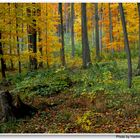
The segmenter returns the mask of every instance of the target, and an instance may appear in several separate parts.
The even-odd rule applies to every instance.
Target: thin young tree
[[[46,29],[46,44],[48,43],[48,19],[46,18],[46,26],[45,25]],[[49,65],[49,61],[48,50],[48,46],[46,45],[46,49],[47,63],[47,68],[51,67]],[[46,16],[47,18],[48,14],[48,4],[46,2]]]
[[[75,47],[74,34],[74,3],[71,3],[71,40],[72,48],[72,52],[71,53],[73,54],[71,54],[73,58],[75,55]]]
[[[41,40],[41,31],[39,31],[38,34],[39,38],[39,42],[41,42],[42,38]],[[39,47],[39,51],[42,57],[42,54],[43,56],[42,46]],[[39,67],[42,68],[43,68],[43,61],[39,62]]]
[[[100,54],[99,41],[99,22],[98,9],[98,3],[95,3],[95,26],[96,40],[96,59],[99,60],[100,58]]]
[[[83,67],[86,68],[91,64],[90,51],[88,40],[87,24],[87,20],[86,9],[86,3],[82,3],[81,6],[81,14],[82,28],[82,55],[83,63]]]
[[[32,50],[33,53],[36,54],[37,52],[37,37],[36,24],[36,20],[34,19],[33,18],[32,25],[28,25],[28,43],[29,45],[28,46],[30,52]],[[37,60],[34,56],[32,59],[31,55],[29,59],[30,59],[30,70],[34,70],[37,69]],[[35,17],[36,12],[31,10],[32,9],[27,9],[27,13],[29,17],[32,15],[34,15]]]
[[[11,36],[12,32],[11,34],[11,24],[12,22],[10,18],[9,24],[10,28],[9,39],[9,49],[10,55],[12,55],[12,51],[11,38],[12,40]],[[14,66],[13,61],[14,60],[10,59],[11,70],[14,70]],[[8,12],[9,16],[11,16],[11,3],[8,3],[9,14]]]
[[[5,69],[5,63],[3,57],[3,52],[2,45],[1,40],[0,42],[0,53],[1,59],[0,57],[1,63],[1,69],[2,79],[5,79],[6,78]],[[0,31],[0,40],[2,39],[2,33]]]
[[[100,52],[102,52],[102,48],[103,44],[102,46],[102,41],[103,27],[103,23],[101,21],[99,28],[99,44]],[[103,12],[102,3],[101,5],[99,17],[100,21],[104,20],[103,19]]]
[[[18,33],[19,27],[19,20],[18,15],[19,11],[18,8],[18,4],[16,2],[15,6],[15,10],[16,20],[16,29],[17,43],[17,47],[18,61],[18,68],[20,74],[21,72],[21,66],[20,53],[19,39]]]
[[[63,16],[62,7],[62,3],[59,3],[59,8],[60,22],[60,30],[61,42],[62,46],[60,50],[60,54],[62,66],[65,66],[66,64],[65,59],[65,55],[64,42],[64,35],[63,22]]]
[[[140,75],[140,3],[137,3],[138,8],[139,22],[139,38],[138,49],[139,53],[138,62],[137,71],[137,75]]]
[[[110,39],[110,43],[114,42],[113,41],[113,29],[112,16],[111,8],[111,4],[109,2],[109,31]],[[113,52],[114,52],[113,48],[112,51]]]
[[[41,35],[43,32],[41,28],[39,28],[38,35],[38,41],[41,43],[42,40]],[[37,11],[38,16],[41,18],[42,16],[42,8],[41,5]],[[42,43],[39,47],[39,51],[41,55],[42,57],[43,55],[43,50]],[[38,66],[39,64],[39,68],[43,68],[43,61],[42,61],[40,62],[39,62]]]
[[[128,87],[131,88],[132,84],[132,67],[131,58],[131,54],[129,46],[128,35],[126,26],[126,22],[125,18],[124,11],[122,3],[119,3],[119,7],[120,13],[122,24],[124,36],[124,40],[126,55],[127,55],[128,67]]]
[[[94,48],[95,42],[95,15],[93,15],[93,19],[92,22],[93,26],[92,31],[92,45]]]

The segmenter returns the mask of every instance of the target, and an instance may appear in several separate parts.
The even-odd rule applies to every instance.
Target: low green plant
[[[94,113],[90,111],[88,111],[84,113],[81,117],[79,116],[76,121],[77,124],[81,126],[81,127],[84,131],[89,132],[91,130],[92,124],[92,118],[94,117]]]
[[[5,123],[0,123],[0,133],[8,133],[6,132],[11,133],[17,132],[16,131],[18,127],[19,121],[11,121],[13,122],[10,121]]]
[[[58,112],[56,118],[57,121],[60,122],[66,122],[70,121],[71,113],[65,110],[64,111]]]

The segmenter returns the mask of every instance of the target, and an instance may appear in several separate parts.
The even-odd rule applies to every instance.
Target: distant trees
[[[86,68],[91,64],[90,51],[88,40],[87,24],[87,20],[86,9],[86,3],[82,3],[81,6],[81,15],[82,29],[82,53],[83,67]]]
[[[125,50],[127,55],[128,67],[128,87],[131,88],[132,84],[132,68],[131,59],[131,55],[129,46],[128,35],[126,26],[126,22],[123,8],[122,3],[119,3],[120,14],[122,23],[124,38]]]
[[[7,65],[7,69],[9,68],[14,70],[18,65],[18,72],[21,73],[23,67],[27,68],[28,61],[30,65],[30,70],[35,70],[42,67],[47,68],[54,65],[61,64],[62,66],[66,66],[66,60],[72,57],[82,56],[82,64],[85,69],[91,64],[91,58],[97,57],[95,58],[100,61],[100,57],[106,55],[106,53],[100,54],[101,50],[107,52],[110,56],[110,51],[105,50],[112,50],[115,52],[119,52],[124,51],[124,43],[127,56],[128,64],[128,86],[131,87],[132,75],[131,57],[129,45],[137,42],[139,37],[139,59],[137,68],[138,70],[138,76],[140,73],[140,4],[124,4],[120,4],[118,9],[118,3],[112,4],[104,3],[100,4],[100,3],[89,4],[84,3],[80,4],[75,3],[65,3],[64,8],[62,3],[51,4],[51,3],[43,4],[45,3],[32,3],[28,4],[24,3],[20,4],[10,3],[11,4],[6,3],[4,4],[0,4],[0,11],[1,15],[0,26],[1,35],[2,37],[0,41],[1,42],[0,46],[1,64],[2,77],[6,77],[5,74],[5,62]],[[95,47],[90,53],[90,42]],[[135,20],[139,19],[139,29],[138,26],[133,27],[136,23],[138,25]],[[123,8],[124,6],[126,17],[125,21],[125,17]],[[120,25],[120,18],[121,16],[122,26]],[[70,38],[68,39],[64,40],[65,36]],[[129,12],[128,9],[129,9],[135,12]],[[77,47],[82,45],[82,49]],[[126,28],[126,19],[128,23]],[[118,14],[120,9],[120,15]],[[123,26],[123,34],[122,32],[122,28]],[[124,42],[122,41],[124,36]],[[76,54],[78,50],[78,56]],[[72,59],[72,62],[76,59]]]

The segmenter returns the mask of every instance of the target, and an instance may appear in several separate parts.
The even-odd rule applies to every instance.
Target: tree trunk
[[[81,6],[81,15],[82,29],[82,55],[83,63],[83,67],[86,68],[91,64],[90,52],[88,40],[87,26],[87,22],[86,9],[86,3],[82,3]]]
[[[1,70],[2,78],[5,79],[6,78],[5,69],[5,65],[4,61],[3,56],[2,44],[1,41],[0,42],[0,49],[1,63]],[[0,40],[2,39],[2,36],[0,31]]]
[[[70,7],[70,3],[68,3],[64,4],[65,8],[64,6],[65,12],[65,16],[66,22],[65,20],[66,25],[65,23],[65,29],[66,33],[70,33],[70,28],[71,24],[70,26],[71,21],[69,9]]]
[[[9,37],[10,35],[9,40],[9,45],[10,49],[9,47],[10,55],[11,56],[12,56],[12,52],[11,41],[11,21],[9,22],[10,26],[10,32]],[[14,70],[14,65],[12,59],[10,59],[10,65],[11,65],[10,69],[13,70]],[[11,9],[10,4],[9,2],[8,4],[9,8],[8,6],[9,10],[9,14],[11,17],[11,14],[10,7]]]
[[[17,10],[18,6],[19,5],[15,4],[15,8],[16,18],[16,28],[17,42],[17,47],[18,61],[18,69],[20,74],[21,72],[21,66],[20,53],[19,40],[18,33],[18,29],[19,25],[18,24],[19,20],[17,16],[18,11]]]
[[[99,28],[99,44],[100,52],[102,52],[102,21],[100,25]],[[100,18],[101,22],[102,20],[103,16],[102,18],[103,14],[102,16],[103,12],[102,14],[103,10],[102,12],[102,7],[101,5],[100,14]]]
[[[98,3],[95,3],[95,26],[96,30],[95,28],[96,32],[96,59],[99,60],[100,59],[100,55],[99,42],[99,24],[98,20],[99,22],[98,11]]]
[[[31,49],[34,54],[35,55],[36,55],[37,51],[37,43],[36,45],[37,41],[37,33],[35,28],[36,26],[36,20],[33,20],[32,26],[28,25],[28,42],[29,46],[28,44],[29,51],[31,51]],[[35,56],[34,57],[29,56],[31,57],[29,57],[30,61],[30,69],[33,70],[37,69],[37,60]],[[30,17],[31,13],[30,9],[28,9],[27,12],[28,16]],[[35,14],[35,10],[33,13]]]
[[[64,8],[65,22],[65,33],[69,33],[69,11],[68,10],[69,4],[67,3],[64,4]]]
[[[41,55],[42,56],[43,56],[42,47],[43,46],[39,46],[39,51]],[[38,32],[39,36],[39,42],[41,42],[41,31]],[[43,62],[42,60],[39,64],[39,67],[42,68],[43,68]]]
[[[138,60],[137,73],[136,75],[140,75],[140,3],[137,3],[138,8],[139,20],[139,40],[138,47],[139,55]]]
[[[33,53],[36,54],[37,52],[37,43],[36,45],[37,41],[37,33],[35,28],[34,28],[32,34],[32,39],[33,49]],[[37,60],[34,56],[33,61],[33,69],[37,69]],[[33,20],[34,24],[34,27],[36,26],[36,22],[37,21]]]
[[[31,116],[33,112],[36,112],[37,111],[36,108],[35,108],[24,103],[22,101],[18,95],[15,103],[15,105],[13,101],[14,101],[12,95],[8,92],[10,91],[1,91],[0,94],[0,107],[1,111],[0,118],[1,120],[6,122],[10,120],[13,120],[21,118],[28,116]]]
[[[112,16],[110,4],[109,2],[109,31],[110,39],[110,43],[114,42],[113,41],[113,27],[112,20]],[[114,54],[114,49],[112,47],[112,51]]]
[[[21,72],[21,66],[20,53],[19,43],[17,43],[17,50],[19,62],[18,60],[18,69],[20,75]],[[17,42],[19,42],[19,37],[17,35]]]
[[[75,48],[74,35],[74,3],[71,3],[71,36],[72,50],[72,57],[76,56],[75,55]]]
[[[59,3],[59,8],[60,22],[60,26],[61,38],[61,42],[62,46],[60,50],[60,54],[62,66],[65,66],[66,62],[65,61],[65,55],[64,42],[64,36],[63,23],[63,16],[62,7],[62,3]]]
[[[92,35],[92,45],[94,48],[95,42],[95,29],[94,25],[95,21],[94,23],[95,19],[95,17],[93,15],[93,22]]]
[[[10,59],[10,65],[12,66],[10,68],[11,70],[14,70],[14,65],[12,59]],[[11,48],[11,44],[10,44],[10,49],[9,49],[10,50],[10,56],[12,56],[12,48]],[[11,40],[11,37],[10,38],[9,42],[12,42],[10,41]],[[11,34],[11,33],[10,33]],[[11,35],[10,36],[11,36]]]
[[[121,18],[122,24],[123,29],[124,37],[125,50],[127,55],[128,67],[128,87],[131,88],[132,84],[132,69],[131,58],[131,54],[129,46],[128,36],[127,31],[125,17],[123,8],[122,3],[119,3],[120,14]]]
[[[15,115],[16,109],[13,105],[12,103],[13,101],[11,94],[7,91],[5,92],[1,92],[0,95],[1,111],[1,119],[3,119],[3,121],[7,121],[12,120],[16,118]]]

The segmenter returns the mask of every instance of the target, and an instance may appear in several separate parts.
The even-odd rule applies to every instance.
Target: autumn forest
[[[0,133],[140,133],[140,3],[0,3]]]

